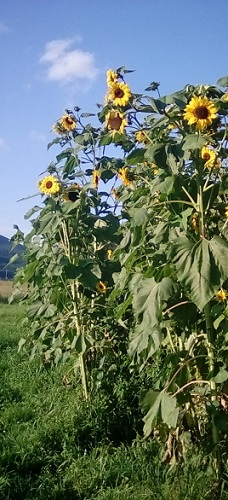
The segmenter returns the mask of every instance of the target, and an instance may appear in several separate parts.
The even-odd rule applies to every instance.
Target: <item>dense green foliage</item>
[[[153,499],[162,500],[208,500],[216,498],[216,480],[208,457],[200,451],[193,448],[188,455],[188,460],[176,468],[160,463],[165,449],[153,439],[145,441],[135,434],[135,440],[129,433],[129,426],[140,425],[139,414],[134,423],[131,412],[132,406],[132,395],[126,394],[124,378],[119,377],[115,384],[113,397],[106,397],[97,390],[91,403],[82,400],[81,393],[69,366],[61,365],[55,368],[49,365],[40,366],[37,359],[30,361],[25,353],[18,353],[18,341],[22,334],[20,320],[25,311],[18,306],[8,305],[0,305],[1,332],[0,337],[0,368],[1,378],[0,401],[0,498],[7,500],[145,500]],[[224,491],[221,496],[221,500],[227,500],[228,496]],[[117,435],[121,428],[122,436]]]
[[[121,382],[121,387],[125,386],[123,410],[129,417],[129,438],[141,430],[137,418],[143,416],[145,439],[152,435],[167,445],[165,461],[173,465],[181,459],[194,442],[211,452],[218,477],[222,482],[228,433],[228,364],[227,351],[228,329],[228,201],[227,150],[228,78],[221,78],[216,85],[189,85],[169,96],[161,96],[156,82],[152,82],[146,92],[158,92],[158,98],[132,92],[125,80],[128,70],[123,67],[107,73],[108,92],[97,116],[82,112],[78,106],[71,110],[67,109],[64,116],[56,122],[53,128],[58,135],[47,147],[59,145],[62,149],[46,170],[47,175],[37,184],[43,198],[41,204],[33,207],[24,217],[31,219],[32,230],[25,238],[19,229],[13,240],[25,244],[25,267],[16,275],[16,282],[26,284],[28,290],[26,324],[30,332],[20,340],[20,348],[30,348],[32,358],[38,356],[46,365],[69,361],[82,388],[84,400],[94,402],[99,387],[101,409],[110,398],[118,410],[115,400],[115,384]],[[128,403],[130,393],[134,394],[131,407]],[[123,426],[119,418],[119,430]]]

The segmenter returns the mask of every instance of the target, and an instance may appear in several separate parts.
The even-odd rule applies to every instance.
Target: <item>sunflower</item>
[[[198,216],[195,212],[192,216],[191,221],[193,227],[196,233],[200,232],[199,231],[199,227]]]
[[[103,281],[99,281],[96,286],[96,289],[99,291],[97,292],[104,293],[107,291],[107,287]]]
[[[95,169],[93,172],[92,177],[92,182],[95,189],[99,188],[98,187],[98,184],[100,176],[100,175],[99,171]]]
[[[110,70],[107,71],[107,84],[109,88],[114,84],[117,83],[118,76],[116,72],[115,72],[110,69]]]
[[[221,98],[225,101],[228,101],[228,92],[226,92],[223,96],[223,98]]]
[[[190,125],[195,124],[198,130],[202,130],[212,124],[213,119],[217,119],[216,118],[217,109],[212,101],[209,100],[205,97],[201,97],[195,96],[190,100],[189,104],[185,107],[184,118],[188,123]]]
[[[140,142],[144,144],[144,145],[148,145],[150,142],[147,136],[143,130],[139,130],[141,131],[136,132],[135,137],[137,142]]]
[[[118,111],[112,110],[105,116],[106,124],[108,130],[112,131],[112,132],[114,136],[116,132],[118,132],[123,135],[125,128],[126,124],[127,126],[127,121],[123,114]]]
[[[81,189],[79,185],[80,184],[75,183],[65,192],[64,197],[64,201],[70,201],[74,202],[78,200],[79,198],[79,192]],[[73,190],[73,191],[70,190],[74,189]]]
[[[118,176],[121,180],[124,185],[128,187],[131,185],[131,181],[129,179],[128,175],[129,169],[128,167],[124,167],[124,168],[119,169],[118,174]]]
[[[66,114],[61,118],[60,123],[63,128],[64,129],[70,131],[74,130],[76,127],[76,122],[74,118],[68,114]]]
[[[113,253],[112,249],[108,249],[107,252],[107,257],[110,261]]]
[[[221,289],[216,293],[215,297],[216,299],[216,300],[220,302],[222,301],[226,301],[227,297],[227,292],[225,290]]]
[[[204,166],[209,168],[213,168],[215,166],[217,158],[217,156],[216,152],[212,149],[206,146],[204,146],[201,151],[201,157],[205,162]]]
[[[158,169],[156,164],[154,163],[152,163],[151,166],[153,170],[154,175],[157,175],[158,173]]]
[[[38,182],[38,186],[40,190],[42,193],[50,195],[51,194],[55,194],[59,192],[61,188],[61,186],[57,179],[53,176],[51,175],[44,178],[40,181]]]
[[[131,92],[129,86],[123,82],[119,83],[114,83],[110,88],[109,93],[109,97],[113,102],[116,105],[123,106],[127,105],[131,96]]]
[[[228,206],[226,206],[225,209],[225,218],[228,219]]]

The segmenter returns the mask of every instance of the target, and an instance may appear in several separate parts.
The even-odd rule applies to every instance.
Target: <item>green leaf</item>
[[[186,237],[179,237],[174,243],[171,250],[171,257],[177,271],[177,278],[182,283],[185,288],[185,292],[201,311],[209,301],[210,301],[224,281],[228,276],[228,260],[227,258],[228,244],[216,235],[211,241],[203,239],[196,243],[192,242]]]
[[[164,144],[162,144],[156,143],[148,148],[145,154],[145,159],[149,160],[150,162],[155,163],[158,167],[163,168],[165,168],[166,164],[166,158],[167,158]]]
[[[138,148],[131,152],[126,158],[126,165],[134,165],[138,163],[143,163],[144,161],[144,154],[146,150],[143,148]]]
[[[137,208],[133,209],[130,211],[131,219],[131,226],[133,227],[140,226],[147,222],[148,218],[148,212],[146,208],[144,207],[140,207],[142,208]]]
[[[183,150],[188,150],[201,149],[206,143],[210,142],[209,138],[206,136],[204,136],[196,134],[188,134],[190,135],[186,135],[185,139],[183,142]]]
[[[84,117],[82,118],[86,117],[97,116],[93,113],[83,112],[85,113],[81,113],[81,117]]]
[[[100,136],[100,138],[99,145],[102,146],[108,145],[111,144],[111,143],[113,139],[111,134],[109,133],[105,134],[104,134]]]
[[[176,405],[176,398],[163,391],[160,392],[149,390],[143,400],[140,403],[142,410],[147,412],[144,418],[144,435],[147,439],[151,433],[153,429],[158,423],[162,422],[168,425],[169,428],[176,428],[179,411]]]
[[[135,314],[141,321],[137,326],[131,337],[129,347],[129,353],[134,359],[138,359],[139,364],[144,363],[156,352],[160,345],[162,340],[161,327],[163,304],[174,294],[175,286],[170,277],[166,277],[157,283],[153,277],[145,279],[143,278],[137,280],[137,282],[133,276],[134,286],[130,283],[129,287],[132,292],[133,298],[132,303]]]
[[[228,76],[224,76],[226,77],[221,77],[217,82],[217,84],[223,87],[228,87]]]
[[[213,379],[216,383],[222,383],[226,381],[227,379],[228,381],[228,371],[223,367],[221,367],[218,373]]]

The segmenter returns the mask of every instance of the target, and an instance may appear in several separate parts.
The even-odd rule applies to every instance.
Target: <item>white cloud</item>
[[[10,32],[9,28],[5,25],[6,24],[0,21],[0,34],[2,34]]]
[[[46,64],[47,68],[46,75],[47,80],[52,81],[57,81],[61,83],[70,82],[76,79],[84,79],[91,80],[95,79],[98,73],[98,69],[95,64],[95,58],[93,54],[82,50],[72,48],[75,42],[75,39],[60,39],[58,40],[52,40],[46,44],[44,53],[40,59],[40,63]]]
[[[6,143],[5,139],[1,137],[0,138],[0,150],[4,151],[8,151],[9,149],[8,145]]]

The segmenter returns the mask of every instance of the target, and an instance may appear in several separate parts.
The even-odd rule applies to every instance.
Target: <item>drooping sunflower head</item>
[[[206,146],[204,146],[201,151],[201,157],[205,162],[205,167],[212,168],[216,165],[217,157],[217,156],[216,152],[212,149]]]
[[[60,123],[65,130],[70,131],[74,130],[76,127],[76,121],[73,117],[68,114],[66,114],[61,118]]]
[[[92,178],[92,182],[95,189],[99,188],[98,187],[98,186],[100,175],[99,171],[95,169],[96,170],[93,170]]]
[[[118,176],[121,180],[124,186],[129,187],[131,185],[131,181],[129,179],[129,168],[127,167],[122,167],[124,168],[120,168],[118,172]]]
[[[110,69],[110,70],[107,71],[107,84],[109,88],[114,84],[117,83],[118,77],[117,73]]]
[[[112,131],[112,133],[114,136],[116,132],[123,134],[125,130],[125,126],[127,125],[127,121],[123,113],[120,112],[115,110],[112,110],[108,113],[107,113],[105,118],[106,122],[106,127],[107,125],[108,130]]]
[[[38,182],[38,186],[41,192],[48,195],[55,194],[59,192],[61,188],[61,186],[57,179],[53,176],[51,175],[44,178]]]
[[[142,130],[141,130],[137,132],[136,131],[135,137],[137,142],[140,142],[144,144],[144,145],[148,145],[150,142],[150,141],[147,134]]]
[[[128,85],[123,82],[119,83],[115,83],[110,87],[108,97],[110,99],[113,101],[114,105],[125,106],[127,105],[130,99],[131,95],[131,91]]]
[[[105,283],[103,281],[99,281],[96,286],[96,288],[98,291],[98,292],[103,294],[104,293],[107,291],[107,287]]]
[[[227,293],[224,289],[220,289],[216,294],[215,298],[217,298],[215,299],[220,302],[224,301],[223,302],[227,300]]]
[[[198,130],[202,130],[211,125],[213,120],[216,119],[216,114],[218,110],[212,101],[211,101],[205,97],[199,96],[194,96],[190,101],[185,108],[184,113],[184,118],[188,123],[190,125],[195,125]]]
[[[80,184],[74,183],[64,194],[64,201],[69,201],[74,202],[78,200],[79,198],[79,193],[81,189],[79,185]]]

